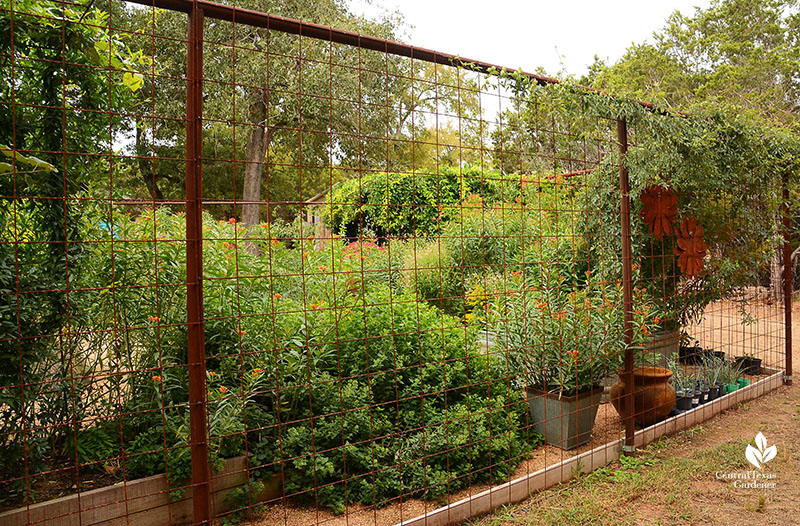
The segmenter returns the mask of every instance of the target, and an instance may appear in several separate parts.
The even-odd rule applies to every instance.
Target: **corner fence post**
[[[787,386],[792,384],[792,307],[793,277],[791,255],[791,223],[790,198],[788,184],[788,172],[784,172],[782,179],[783,214],[784,240],[783,246],[784,284],[785,335],[785,371],[784,382]]]
[[[186,123],[186,199],[187,319],[189,395],[192,483],[193,513],[193,524],[210,524],[211,515],[210,502],[210,474],[208,458],[206,415],[205,354],[202,277],[202,89],[203,63],[203,11],[194,3],[189,14],[188,37]]]
[[[634,350],[630,348],[633,338],[633,306],[632,273],[631,226],[630,217],[630,191],[628,170],[625,163],[628,147],[627,125],[625,119],[617,118],[617,135],[620,155],[619,170],[620,210],[622,253],[623,300],[624,318],[624,342],[626,347],[624,359],[624,368],[621,375],[624,383],[622,398],[623,412],[628,415],[625,419],[625,437],[623,452],[627,454],[635,453],[635,436],[634,419],[635,413],[633,376],[634,358]]]

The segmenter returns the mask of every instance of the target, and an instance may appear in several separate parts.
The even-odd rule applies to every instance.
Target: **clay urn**
[[[667,382],[673,374],[672,370],[664,368],[651,366],[644,367],[635,367],[633,371],[634,381],[634,421],[637,425],[644,426],[651,425],[667,417],[675,405],[676,401],[676,393],[674,387]],[[621,375],[619,380],[610,389],[610,400],[617,411],[624,420],[628,416],[622,403],[622,396],[625,385]]]

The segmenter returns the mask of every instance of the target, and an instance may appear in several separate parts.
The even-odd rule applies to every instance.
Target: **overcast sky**
[[[372,17],[384,10],[401,12],[411,27],[406,42],[471,59],[495,63],[505,67],[533,72],[540,66],[553,76],[564,68],[569,74],[578,76],[584,73],[595,55],[611,63],[617,60],[632,43],[640,43],[650,38],[653,32],[663,26],[666,19],[673,11],[679,10],[684,14],[692,14],[696,6],[707,8],[710,0],[605,0],[585,1],[563,0],[516,0],[372,0],[372,6],[364,0],[349,0],[354,12]]]

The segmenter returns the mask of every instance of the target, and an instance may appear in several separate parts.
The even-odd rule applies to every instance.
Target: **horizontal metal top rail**
[[[203,11],[205,17],[238,23],[339,43],[443,65],[458,66],[468,66],[472,69],[487,74],[504,70],[514,72],[518,70],[428,49],[398,42],[289,18],[203,0],[127,0],[133,3],[169,10],[189,13],[195,5]],[[558,79],[523,71],[518,72],[542,85],[561,83]],[[651,103],[640,101],[634,102],[650,110],[662,112]],[[576,86],[580,89],[613,97],[601,90],[584,86]]]

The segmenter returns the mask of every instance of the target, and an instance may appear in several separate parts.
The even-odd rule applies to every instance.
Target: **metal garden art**
[[[678,231],[677,244],[674,255],[678,256],[678,264],[683,272],[690,278],[697,278],[704,268],[703,262],[708,247],[706,243],[703,239],[703,231],[702,226],[698,224],[695,218],[691,216],[684,216]]]
[[[673,224],[676,220],[677,216],[677,196],[669,189],[659,186],[652,186],[642,191],[641,196],[644,206],[640,212],[640,216],[648,226],[650,234],[654,236],[657,240],[662,240],[665,234],[669,236],[673,235]]]

